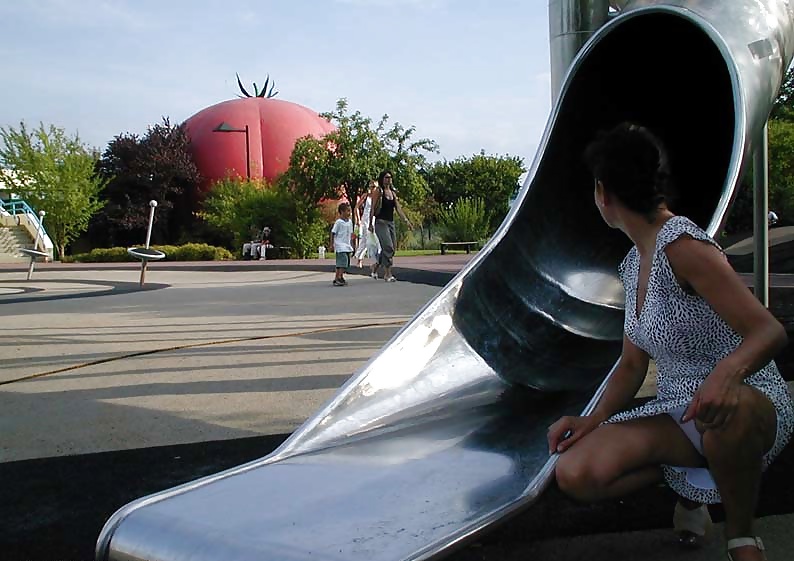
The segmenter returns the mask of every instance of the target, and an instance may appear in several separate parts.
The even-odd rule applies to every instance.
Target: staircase
[[[29,262],[29,258],[19,251],[22,248],[33,248],[33,241],[26,229],[20,226],[0,226],[0,263],[25,263]]]

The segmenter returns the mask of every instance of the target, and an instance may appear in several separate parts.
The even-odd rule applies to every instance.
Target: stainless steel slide
[[[572,64],[518,202],[486,248],[319,411],[271,456],[126,505],[108,521],[97,543],[97,559],[121,561],[351,560],[398,561],[434,558],[508,514],[531,505],[550,479],[554,461],[546,452],[545,429],[556,417],[591,407],[621,348],[623,294],[615,269],[629,247],[625,238],[603,225],[593,203],[593,183],[580,159],[584,147],[597,131],[627,119],[643,123],[658,133],[669,147],[679,195],[676,209],[715,234],[719,229],[794,51],[794,8],[788,0],[699,0],[658,2],[641,0],[629,3],[591,38]]]

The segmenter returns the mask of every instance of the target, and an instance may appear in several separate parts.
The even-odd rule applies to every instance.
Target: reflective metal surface
[[[551,78],[552,100],[556,100],[566,73],[576,55],[589,38],[607,21],[609,6],[609,0],[549,0],[548,10],[549,22],[550,64]]]
[[[218,560],[414,560],[434,558],[508,514],[531,504],[549,481],[555,459],[546,457],[545,432],[549,421],[566,412],[592,408],[619,352],[623,301],[615,269],[629,247],[625,237],[603,225],[592,202],[592,181],[580,159],[583,148],[598,130],[630,118],[654,129],[668,146],[680,193],[676,211],[688,215],[714,235],[719,229],[792,54],[794,17],[788,0],[693,0],[677,2],[634,1],[591,38],[574,61],[519,199],[494,237],[466,268],[318,412],[269,457],[126,505],[108,521],[97,543],[97,559],[178,561]]]

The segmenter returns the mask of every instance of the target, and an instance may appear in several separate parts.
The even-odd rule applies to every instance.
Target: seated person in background
[[[252,225],[251,230],[251,240],[243,244],[243,259],[248,260],[252,259],[257,260],[259,259],[264,260],[266,257],[266,248],[274,248],[270,241],[271,227],[265,226],[261,232]]]

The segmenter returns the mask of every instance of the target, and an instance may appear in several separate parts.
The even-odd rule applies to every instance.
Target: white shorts
[[[703,455],[702,435],[696,428],[694,419],[681,424],[681,418],[689,405],[684,405],[666,413],[671,416],[691,442],[699,454]],[[702,489],[717,489],[716,484],[711,474],[707,468],[697,468],[669,466],[674,470],[680,473],[684,473],[688,482],[695,487]]]
[[[668,413],[679,426],[697,450],[699,454],[704,455],[703,451],[702,434],[697,430],[694,419],[692,419],[684,423],[681,423],[681,418],[689,405],[682,406],[668,412]]]

